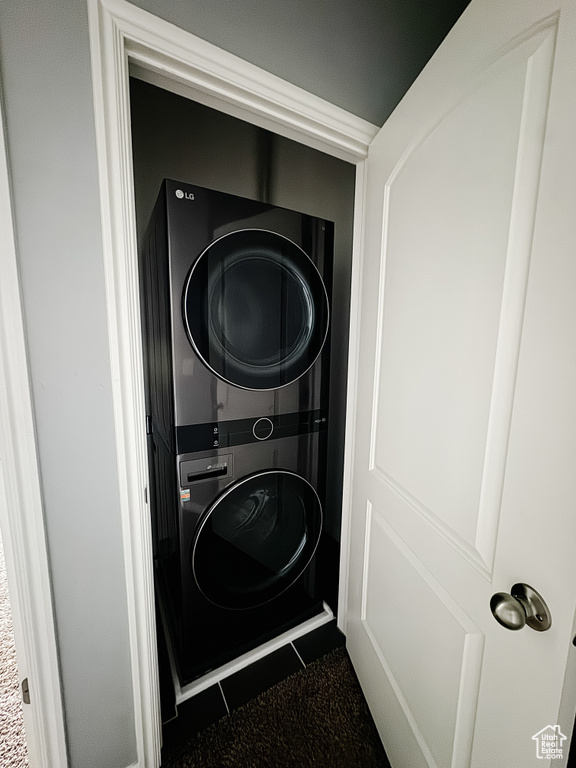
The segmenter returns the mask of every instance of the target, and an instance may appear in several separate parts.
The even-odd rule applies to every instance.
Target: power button
[[[254,423],[253,428],[253,433],[256,439],[261,440],[266,440],[272,435],[274,428],[272,421],[269,419],[264,417],[259,419]]]

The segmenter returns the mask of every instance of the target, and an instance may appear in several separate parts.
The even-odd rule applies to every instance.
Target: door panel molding
[[[399,161],[385,184],[382,246],[370,452],[370,469],[488,580],[492,578],[522,327],[545,129],[546,109],[551,79],[557,16],[539,25],[530,37],[523,36],[482,74],[474,85]],[[441,345],[450,346],[451,325],[458,329],[460,322],[453,322],[448,314],[444,321],[447,333],[420,342],[420,352],[413,364],[394,345],[396,315],[400,315],[401,328],[415,322],[414,340],[430,331],[428,318],[402,317],[403,307],[387,306],[388,271],[393,282],[395,253],[388,226],[396,187],[418,162],[428,144],[442,138],[445,127],[458,122],[459,112],[466,110],[471,97],[489,89],[502,91],[502,101],[510,111],[508,131],[514,136],[518,131],[518,154],[509,159],[509,199],[490,203],[497,207],[510,206],[510,225],[493,245],[502,253],[494,263],[492,328],[484,371],[469,372],[467,391],[483,375],[485,379],[482,411],[469,437],[463,432],[462,443],[477,443],[475,479],[477,489],[475,498],[459,500],[460,506],[446,519],[444,511],[452,502],[447,496],[445,505],[434,486],[447,480],[440,464],[431,471],[427,484],[433,495],[423,495],[427,488],[413,489],[409,479],[410,454],[413,450],[412,442],[423,421],[415,410],[416,394],[411,404],[400,400],[407,389],[418,384],[422,365],[436,365],[435,360],[426,358],[435,343],[442,355]],[[462,417],[474,412],[480,393],[469,395],[467,408],[452,409],[458,393],[455,389],[453,395],[437,413],[428,411],[433,420],[441,419],[446,426],[436,431],[463,430]],[[382,395],[381,387],[404,367],[413,375],[402,378],[402,387],[390,388]],[[389,471],[385,455],[397,457],[407,452],[404,476],[401,463]],[[459,156],[463,166],[477,150],[465,146]],[[434,312],[434,295],[422,296]],[[485,106],[495,109],[499,102],[492,96]],[[390,366],[390,353],[398,358],[398,365]],[[396,420],[403,425],[404,433],[396,433]],[[403,264],[411,254],[397,256]],[[471,344],[471,353],[476,355],[476,344]],[[380,413],[380,403],[384,403],[386,413]],[[421,288],[430,290],[426,279]]]
[[[377,481],[386,486],[388,490],[396,495],[405,506],[407,514],[415,514],[427,524],[434,532],[440,536],[462,557],[471,565],[487,580],[491,581],[491,575],[486,563],[477,548],[471,543],[461,536],[449,526],[437,515],[424,505],[405,488],[386,473],[379,469],[374,469],[373,474]]]
[[[484,635],[460,606],[456,603],[408,545],[389,524],[378,509],[368,500],[366,517],[365,558],[361,619],[374,650],[395,692],[416,740],[430,768],[451,765],[464,767],[470,764],[484,643]],[[409,580],[413,598],[407,605],[401,602],[387,576],[391,559],[397,560],[396,576],[404,569],[403,590]],[[443,656],[441,667],[418,663],[418,651],[423,644],[440,649]],[[398,644],[393,632],[398,618],[407,630]],[[373,544],[377,553],[371,558]]]
[[[506,458],[511,425],[515,385],[519,361],[524,311],[526,300],[541,167],[544,144],[546,117],[551,81],[557,17],[551,23],[523,44],[522,48],[535,46],[526,60],[526,77],[523,98],[523,108],[509,236],[492,392],[475,545],[485,562],[488,570],[492,575],[496,550],[497,532],[503,493]]]

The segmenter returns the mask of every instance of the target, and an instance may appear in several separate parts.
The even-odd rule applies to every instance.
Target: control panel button
[[[270,419],[264,417],[259,419],[254,423],[253,428],[253,433],[257,440],[265,440],[269,438],[272,434],[274,429],[274,425]]]

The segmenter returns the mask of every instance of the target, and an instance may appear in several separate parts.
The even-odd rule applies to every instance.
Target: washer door
[[[245,609],[264,604],[284,592],[304,571],[311,561],[319,541],[322,528],[322,509],[316,492],[308,482],[299,476],[286,471],[271,470],[245,478],[226,490],[208,510],[202,520],[192,548],[192,569],[197,586],[208,600],[221,607],[231,609]]]
[[[321,276],[310,258],[295,243],[276,233],[254,229],[231,232],[212,243],[200,256],[190,271],[185,285],[183,303],[184,322],[189,340],[204,363],[222,379],[241,388],[260,390],[282,387],[296,380],[310,368],[321,352],[328,330],[328,299]]]

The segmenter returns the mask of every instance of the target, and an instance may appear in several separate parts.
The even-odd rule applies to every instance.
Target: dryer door
[[[321,351],[328,332],[328,298],[322,279],[315,265],[302,249],[290,240],[276,233],[255,229],[247,229],[228,234],[213,242],[201,255],[193,266],[186,281],[183,300],[184,323],[190,343],[205,364],[222,379],[241,388],[258,390],[273,389],[287,385],[302,376],[314,363]]]
[[[319,541],[322,528],[322,508],[316,492],[308,482],[298,475],[285,471],[274,470],[256,474],[243,479],[226,490],[207,511],[201,523],[192,548],[192,569],[197,586],[208,600],[221,607],[231,609],[248,609],[268,602],[282,593],[300,577],[311,561]]]

